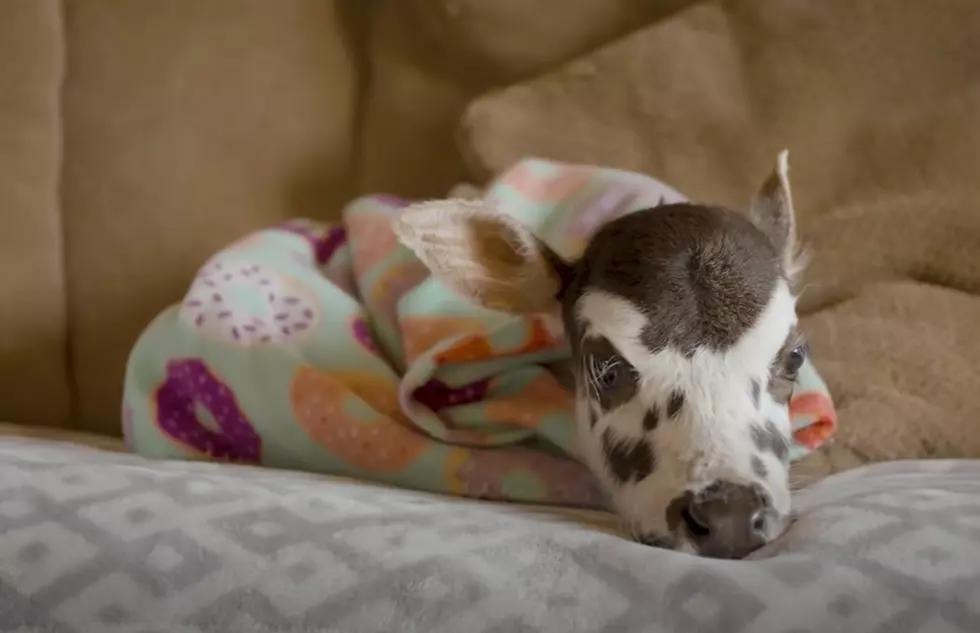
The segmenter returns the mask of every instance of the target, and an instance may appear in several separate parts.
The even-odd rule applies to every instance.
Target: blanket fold
[[[451,291],[398,242],[390,224],[407,202],[386,196],[367,196],[351,202],[338,226],[299,220],[250,235],[215,255],[202,268],[182,302],[162,313],[147,329],[130,355],[124,397],[126,436],[136,451],[150,456],[229,460],[358,477],[423,490],[490,499],[601,507],[606,503],[576,456],[573,396],[548,367],[570,355],[562,334],[543,317],[518,317],[477,307]],[[620,214],[686,198],[654,178],[623,171],[526,159],[506,170],[483,194],[491,202],[524,222],[559,254],[574,258],[598,226]],[[834,432],[836,417],[826,388],[809,362],[800,373],[792,401],[795,459],[817,447]]]

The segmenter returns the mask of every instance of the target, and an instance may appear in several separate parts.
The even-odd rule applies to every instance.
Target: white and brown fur
[[[794,285],[799,270],[793,209],[784,151],[745,214],[719,207],[675,203],[629,213],[599,228],[577,261],[564,261],[514,218],[478,200],[450,200],[421,203],[408,208],[395,223],[398,236],[432,271],[458,292],[485,307],[520,314],[548,314],[563,326],[572,351],[579,443],[582,456],[637,540],[653,545],[717,557],[740,557],[780,535],[791,517],[788,454],[790,431],[788,391],[807,350],[797,330]]]

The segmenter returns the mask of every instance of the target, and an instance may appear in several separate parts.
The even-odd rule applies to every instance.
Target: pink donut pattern
[[[179,320],[210,338],[238,346],[250,346],[282,343],[303,337],[318,325],[321,317],[317,299],[289,278],[253,263],[214,260],[202,268],[181,305],[178,314]]]
[[[599,192],[578,210],[569,229],[570,236],[576,240],[588,240],[595,231],[602,225],[622,215],[628,210],[628,206],[636,201],[638,193],[625,186],[609,187]]]
[[[166,437],[185,448],[214,460],[250,463],[259,463],[261,458],[261,438],[241,410],[231,389],[212,373],[200,358],[169,361],[166,378],[155,392],[156,424]],[[206,426],[198,416],[198,406],[206,410],[213,420],[215,430]]]
[[[351,242],[354,269],[359,276],[364,276],[399,248],[399,242],[392,228],[393,215],[384,211],[376,211],[351,214],[347,219],[348,230],[354,237]]]
[[[400,299],[430,276],[427,268],[420,262],[412,260],[394,266],[384,272],[366,293],[370,297],[369,307],[378,319],[393,326],[397,325],[397,306]]]

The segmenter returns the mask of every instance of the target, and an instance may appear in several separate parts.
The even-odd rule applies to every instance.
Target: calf
[[[801,265],[795,237],[795,219],[787,173],[787,155],[784,151],[745,214],[721,207],[692,204],[668,204],[629,213],[598,228],[577,261],[565,261],[515,219],[479,200],[452,200],[421,203],[408,208],[395,224],[400,238],[445,283],[479,305],[518,314],[548,314],[562,326],[570,346],[576,394],[576,414],[581,455],[639,542],[714,557],[741,557],[782,534],[791,517],[788,453],[790,438],[789,395],[808,348],[797,328],[795,284]]]

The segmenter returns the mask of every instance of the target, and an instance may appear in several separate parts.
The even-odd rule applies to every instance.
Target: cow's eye
[[[805,362],[808,352],[807,346],[804,343],[792,349],[786,360],[786,370],[788,374],[795,377]]]
[[[617,385],[623,373],[623,369],[620,363],[614,363],[602,370],[598,378],[598,382],[602,388],[611,388]]]

